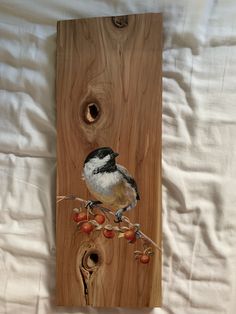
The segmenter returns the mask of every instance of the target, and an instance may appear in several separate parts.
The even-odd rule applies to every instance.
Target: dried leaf
[[[144,254],[150,255],[153,251],[151,247],[149,247],[144,250]]]
[[[116,226],[113,226],[113,230],[120,232],[123,232],[120,227]]]
[[[81,227],[81,225],[86,221],[81,221],[77,223],[77,227]]]
[[[140,224],[139,223],[135,223],[134,225],[133,223],[133,227],[135,227],[138,231],[140,228]]]
[[[100,226],[97,221],[93,220],[90,220],[89,222],[96,226]]]
[[[120,229],[125,230],[130,230],[130,228],[125,226],[121,226]]]
[[[104,226],[104,229],[111,230],[113,230],[113,225],[109,224],[108,224]]]
[[[102,225],[98,225],[95,229],[95,230],[99,230],[103,229],[103,226]]]
[[[135,253],[133,254],[141,255],[144,253],[138,250],[137,250],[133,252]]]

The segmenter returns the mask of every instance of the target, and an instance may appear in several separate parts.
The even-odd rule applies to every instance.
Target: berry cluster
[[[101,231],[104,237],[108,239],[113,239],[117,233],[119,238],[125,238],[129,243],[134,244],[138,240],[143,240],[139,233],[139,229],[138,225],[121,226],[113,225],[109,223],[106,223],[109,218],[107,215],[102,212],[97,212],[85,210],[81,208],[74,208],[74,212],[73,219],[77,224],[80,231],[86,234],[90,234],[94,231]],[[150,256],[152,256],[153,252],[151,248],[147,247],[147,243],[144,243],[144,251],[134,251],[135,258],[139,260],[143,264],[147,264],[150,260]]]

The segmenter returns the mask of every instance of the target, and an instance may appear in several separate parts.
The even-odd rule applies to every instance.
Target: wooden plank
[[[141,230],[161,247],[161,120],[162,110],[161,106],[162,84],[162,14],[141,14],[117,18],[106,17],[58,22],[57,49],[57,81],[56,85],[57,103],[57,149],[58,153],[57,174],[57,195],[75,194],[85,199],[92,199],[81,176],[84,159],[90,151],[101,146],[110,146],[120,154],[117,161],[126,167],[134,177],[139,187],[141,198],[136,208],[127,213],[130,220],[141,224]],[[149,264],[144,265],[133,258],[133,251],[141,248],[138,240],[135,244],[129,244],[123,239],[107,239],[99,232],[93,232],[90,236],[79,232],[72,218],[74,207],[78,206],[78,201],[61,201],[57,207],[56,238],[57,244],[56,303],[63,306],[130,307],[152,307],[161,305],[161,254],[157,249]],[[88,250],[95,250],[99,257],[90,273],[81,268],[81,259]],[[97,119],[92,122],[97,113]]]

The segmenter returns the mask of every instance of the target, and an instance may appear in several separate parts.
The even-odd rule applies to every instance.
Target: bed
[[[1,180],[0,207],[0,313],[12,314],[51,313],[123,313],[124,309],[119,308],[111,309],[73,309],[54,307],[55,289],[55,202],[56,156],[55,60],[56,42],[56,20],[150,12],[162,12],[164,23],[163,54],[163,254],[163,305],[161,309],[124,310],[128,313],[213,314],[234,314],[236,310],[236,210],[236,139],[236,4],[234,0],[178,1],[137,0],[63,1],[1,0],[0,5],[0,176]]]

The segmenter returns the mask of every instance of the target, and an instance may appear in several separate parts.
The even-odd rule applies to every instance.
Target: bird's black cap
[[[90,159],[91,159],[95,157],[97,157],[101,159],[108,155],[112,155],[114,158],[118,156],[118,153],[116,153],[109,147],[100,147],[96,149],[89,153],[84,162],[85,165]]]

